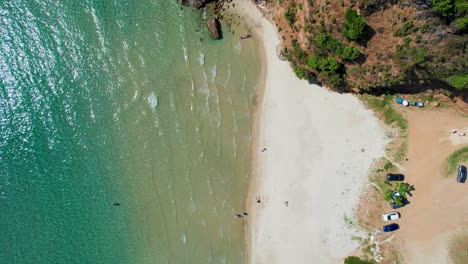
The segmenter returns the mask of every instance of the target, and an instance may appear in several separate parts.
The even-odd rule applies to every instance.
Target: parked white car
[[[400,214],[397,212],[392,212],[390,213],[384,214],[382,215],[382,219],[385,221],[390,221],[395,220],[399,218],[400,218]]]

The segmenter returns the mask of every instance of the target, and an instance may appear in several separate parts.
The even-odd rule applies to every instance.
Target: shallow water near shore
[[[257,78],[257,54],[252,40],[240,41],[241,30],[225,28],[220,42],[211,40],[204,25],[203,15],[188,8],[182,8],[174,1],[93,1],[66,2],[17,0],[0,2],[0,211],[0,247],[0,259],[5,263],[241,263],[243,259],[242,222],[232,216],[243,210],[248,173],[252,110]]]

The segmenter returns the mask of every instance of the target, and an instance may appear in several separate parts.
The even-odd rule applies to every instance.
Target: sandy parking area
[[[411,204],[398,210],[402,216],[399,222],[401,228],[396,235],[401,239],[401,251],[406,263],[422,264],[429,263],[450,263],[447,252],[448,241],[455,232],[468,224],[468,184],[457,183],[454,175],[446,179],[442,177],[441,168],[447,157],[457,149],[468,144],[468,136],[461,137],[456,134],[450,134],[450,129],[464,130],[468,125],[468,118],[462,117],[449,109],[439,109],[435,110],[423,109],[405,109],[409,126],[409,139],[408,160],[405,165],[405,174],[407,182],[414,185],[416,189],[413,193],[413,197],[409,197]]]

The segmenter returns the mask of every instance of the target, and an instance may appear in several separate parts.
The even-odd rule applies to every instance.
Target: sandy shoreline
[[[360,194],[367,181],[367,172],[375,158],[383,157],[386,142],[383,129],[371,111],[367,110],[357,98],[348,94],[342,95],[330,92],[323,88],[298,79],[294,74],[288,63],[280,60],[275,52],[280,40],[273,25],[267,21],[249,0],[238,0],[234,9],[242,15],[251,26],[253,35],[261,44],[264,54],[262,61],[263,71],[257,97],[256,112],[254,116],[252,166],[252,174],[246,206],[249,213],[245,228],[246,248],[245,263],[338,263],[359,245],[351,239],[357,232],[346,224],[344,218],[351,216]],[[262,203],[257,203],[255,197],[260,197]],[[262,152],[262,148],[268,149]]]

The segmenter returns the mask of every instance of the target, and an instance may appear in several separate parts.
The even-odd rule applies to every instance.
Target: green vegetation
[[[399,193],[404,198],[406,198],[406,196],[410,191],[411,189],[409,185],[405,183],[399,182],[395,184],[395,192]]]
[[[403,202],[406,198],[411,189],[409,185],[405,183],[397,182],[393,190],[389,189],[384,192],[384,200],[389,203],[393,203],[393,202],[400,206],[403,205]],[[398,194],[400,195],[393,195],[395,194],[399,193]]]
[[[307,62],[308,54],[303,50],[301,48],[299,45],[299,44],[296,39],[293,39],[292,42],[292,47],[294,49],[290,52],[286,52],[288,56],[292,56],[293,59],[300,64],[306,64]]]
[[[455,20],[452,24],[452,26],[453,26],[459,30],[463,33],[464,33],[468,32],[468,17],[463,17]]]
[[[395,110],[393,106],[393,95],[385,95],[382,97],[369,97],[366,101],[369,106],[373,109],[383,114],[383,119],[385,124],[389,125],[396,124],[400,129],[405,130],[407,129],[407,122],[403,115]]]
[[[290,5],[284,14],[285,18],[288,22],[291,27],[295,23],[297,18],[296,17],[296,10],[294,6],[292,5]]]
[[[349,256],[351,257],[348,257],[344,260],[344,264],[372,264],[373,262],[367,260],[363,260],[358,257],[354,256]]]
[[[410,46],[408,41],[403,45],[396,45],[396,51],[392,57],[393,61],[397,64],[402,71],[414,70],[420,70],[427,65],[427,61],[429,58],[429,53],[428,48],[424,47],[419,48]],[[419,66],[421,68],[415,69],[415,66]]]
[[[308,79],[308,71],[302,67],[295,65],[293,66],[293,70],[296,75],[299,79]]]
[[[456,8],[455,4],[455,0],[433,0],[432,2],[434,9],[438,12],[443,16],[451,16],[455,14]]]
[[[442,92],[443,90],[451,92],[451,96],[459,96],[461,92],[447,87],[449,85],[457,89],[468,89],[468,52],[466,44],[468,39],[468,0],[432,0],[432,7],[421,5],[403,6],[383,0],[352,1],[352,8],[340,0],[334,5],[323,7],[312,0],[307,0],[307,9],[304,2],[283,1],[284,16],[292,30],[290,36],[283,36],[284,40],[292,39],[292,48],[283,53],[293,66],[302,67],[294,70],[300,77],[313,73],[317,75],[317,80],[330,88],[344,92],[358,91],[373,94],[386,90],[399,91],[404,88],[406,92],[412,86],[422,86]],[[366,42],[367,34],[381,34],[380,40],[387,38],[390,41]],[[390,16],[383,16],[377,20],[366,21],[367,16],[379,12],[394,14]],[[300,46],[295,39],[300,32],[301,40]],[[299,18],[299,14],[305,14],[304,24]],[[396,45],[394,36],[403,38]],[[410,15],[415,9],[419,10],[416,16]],[[375,30],[367,32],[368,25]],[[433,17],[436,12],[442,19]],[[395,9],[389,13],[390,6]],[[445,81],[448,85],[439,85]],[[344,24],[337,24],[344,19]],[[286,32],[283,27],[282,34]]]
[[[467,14],[468,16],[468,2],[465,0],[432,0],[433,8],[440,14],[445,17],[466,17]]]
[[[343,23],[342,33],[344,36],[351,40],[356,40],[362,38],[366,24],[366,23],[365,19],[361,16],[358,15],[356,10],[350,9],[348,11],[347,9],[345,16],[346,20],[344,24]]]
[[[402,161],[406,154],[408,144],[407,139],[407,121],[403,115],[403,114],[395,110],[393,101],[395,97],[391,95],[386,95],[379,97],[367,95],[364,95],[360,97],[366,104],[370,108],[375,111],[384,123],[388,125],[394,125],[399,128],[398,134],[398,139],[390,143],[391,147],[387,149],[387,156],[393,157],[393,161],[397,163]]]
[[[331,57],[326,57],[328,58],[323,58],[319,59],[318,63],[319,65],[319,70],[328,74],[332,74],[337,72],[340,66],[340,65],[335,59]]]
[[[319,66],[319,62],[318,62],[319,60],[317,56],[313,55],[309,57],[308,62],[308,66],[313,69],[318,70]]]
[[[417,31],[418,30],[417,26],[416,28],[412,22],[404,22],[401,27],[401,28],[394,32],[394,36],[398,36],[401,37],[409,35]]]
[[[461,90],[462,89],[468,89],[468,74],[464,74],[462,75],[458,75],[450,76],[447,80],[449,84],[457,89]]]
[[[336,87],[340,85],[344,81],[338,70],[343,66],[332,57],[329,56],[325,58],[319,58],[315,55],[311,55],[308,60],[308,66],[313,69],[318,71],[320,75],[319,76],[320,78],[325,80],[332,85]]]
[[[389,189],[385,191],[384,194],[384,200],[389,203],[392,203],[394,201],[392,197],[393,192],[394,191]],[[400,204],[402,204],[402,200],[400,198]]]
[[[464,0],[455,0],[455,6],[456,12],[455,16],[458,17],[464,17],[468,16],[468,1]]]
[[[359,51],[356,47],[344,45],[338,40],[327,34],[323,33],[317,36],[314,40],[315,46],[315,53],[319,55],[324,56],[330,55],[333,56],[337,56],[342,59],[348,61],[354,61],[358,59],[360,55]]]
[[[316,52],[320,54],[321,55],[325,55],[329,53],[336,53],[338,52],[340,48],[342,48],[343,44],[339,42],[339,41],[325,33],[324,33],[317,35],[314,41],[315,45]]]
[[[351,46],[345,46],[342,50],[342,52],[338,54],[339,57],[344,60],[350,61],[354,61],[358,59],[360,55],[360,54],[359,50],[355,47]]]
[[[460,149],[451,154],[447,159],[444,166],[443,173],[445,177],[453,176],[457,169],[460,164],[468,162],[468,146]]]
[[[383,169],[386,171],[393,170],[391,169],[396,169],[397,167],[390,161],[388,159],[386,164],[385,164]]]

